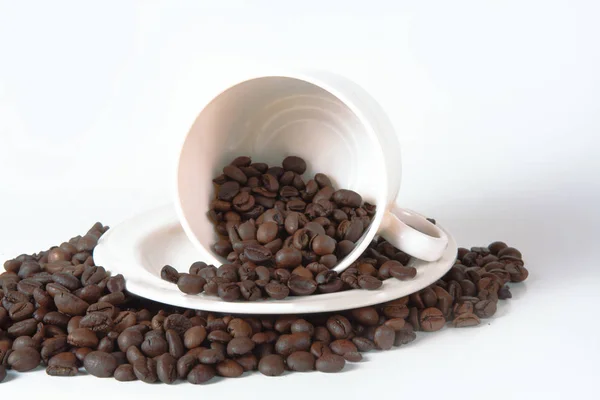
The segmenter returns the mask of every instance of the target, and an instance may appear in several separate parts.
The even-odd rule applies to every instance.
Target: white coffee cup
[[[338,262],[334,269],[339,272],[345,269],[360,256],[376,235],[382,236],[395,247],[417,258],[427,261],[434,261],[440,258],[449,240],[445,233],[416,212],[400,208],[396,203],[401,178],[400,145],[391,123],[382,109],[368,93],[348,79],[323,71],[289,71],[255,72],[235,79],[230,86],[215,96],[200,112],[181,145],[177,166],[175,203],[181,224],[188,237],[199,251],[201,259],[210,264],[218,265],[224,262],[210,248],[218,238],[207,215],[214,192],[212,181],[233,158],[242,155],[251,156],[254,162],[265,162],[271,165],[279,165],[285,156],[294,155],[305,159],[308,166],[305,178],[321,172],[330,177],[336,189],[351,189],[362,195],[363,200],[376,205],[377,211],[371,224],[350,254]]]

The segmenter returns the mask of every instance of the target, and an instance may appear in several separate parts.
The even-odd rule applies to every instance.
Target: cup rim
[[[212,249],[205,247],[195,235],[186,217],[181,203],[179,179],[182,152],[189,137],[204,110],[226,92],[240,85],[253,80],[268,78],[286,78],[299,80],[315,86],[326,91],[342,102],[358,119],[369,136],[370,140],[376,142],[377,162],[381,164],[381,172],[385,185],[377,189],[376,202],[376,212],[371,223],[358,242],[353,251],[344,257],[345,262],[339,263],[332,269],[339,272],[349,267],[366,249],[376,235],[382,222],[386,211],[394,201],[388,202],[389,188],[389,174],[386,167],[383,145],[377,133],[374,125],[364,111],[352,99],[336,86],[336,82],[331,82],[332,78],[340,80],[342,85],[354,86],[358,85],[346,77],[326,71],[308,70],[286,70],[289,72],[276,71],[254,72],[245,74],[239,77],[232,77],[224,87],[202,104],[193,121],[189,126],[187,132],[183,136],[177,149],[177,155],[175,169],[174,189],[175,195],[175,209],[180,223],[188,238],[205,259],[201,261],[221,264],[221,260],[213,253]],[[363,88],[362,95],[370,96]],[[359,254],[353,257],[349,256]]]

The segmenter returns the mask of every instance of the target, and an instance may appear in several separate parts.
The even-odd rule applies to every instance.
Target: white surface
[[[123,222],[109,230],[100,240],[98,246],[94,251],[94,259],[97,265],[108,266],[113,273],[122,273],[127,280],[127,290],[137,295],[164,303],[199,310],[245,314],[293,314],[330,312],[379,304],[406,296],[430,285],[442,277],[452,266],[456,260],[457,248],[456,243],[451,237],[441,258],[433,263],[414,259],[408,264],[418,270],[415,279],[404,281],[389,279],[384,281],[382,287],[375,291],[359,290],[299,297],[289,297],[283,300],[227,302],[211,295],[185,295],[173,284],[160,279],[160,272],[164,265],[169,264],[181,272],[186,272],[193,262],[203,260],[199,251],[188,239],[179,223],[173,205],[167,205],[141,214]]]
[[[170,100],[189,83],[201,82],[206,91],[198,92],[198,105],[227,78],[229,72],[257,62],[284,62],[334,70],[350,77],[373,94],[391,117],[402,142],[403,175],[400,204],[441,220],[461,245],[483,245],[500,238],[523,250],[531,273],[527,282],[513,290],[514,298],[502,304],[496,317],[476,329],[449,329],[429,335],[420,334],[416,343],[401,349],[366,356],[366,361],[339,375],[292,374],[276,380],[254,375],[201,387],[128,384],[83,377],[72,380],[50,379],[43,372],[19,376],[0,387],[0,397],[48,389],[51,398],[72,399],[84,387],[87,399],[129,394],[151,399],[199,396],[206,399],[240,396],[247,398],[312,398],[369,398],[396,391],[400,397],[531,399],[597,398],[599,274],[597,253],[600,219],[599,145],[600,119],[599,3],[591,1],[488,1],[368,2],[307,0],[275,7],[271,1],[190,2],[141,2],[107,1],[94,7],[87,2],[0,2],[0,252],[3,258],[43,248],[87,229],[96,219],[111,224],[170,200],[173,139],[182,132],[168,117],[168,109],[196,110],[197,103],[175,104]]]

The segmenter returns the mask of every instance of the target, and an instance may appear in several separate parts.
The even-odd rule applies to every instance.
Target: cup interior
[[[387,187],[387,175],[381,146],[371,128],[343,101],[319,85],[301,79],[279,76],[271,76],[248,80],[231,87],[218,95],[199,114],[184,141],[179,158],[177,174],[177,207],[183,227],[207,263],[219,264],[225,262],[210,249],[218,237],[207,215],[214,192],[213,178],[222,173],[222,168],[237,156],[244,155],[252,157],[253,162],[265,162],[271,165],[281,165],[281,161],[288,155],[300,156],[306,160],[308,168],[303,176],[306,181],[319,172],[327,174],[337,189],[351,189],[362,195],[363,200],[378,206],[378,211],[369,229],[346,260],[355,259],[369,244],[377,231],[372,226],[379,226],[386,205]]]

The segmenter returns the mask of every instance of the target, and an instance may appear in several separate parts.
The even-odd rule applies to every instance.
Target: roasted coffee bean
[[[184,293],[193,295],[198,294],[203,290],[206,280],[200,276],[183,273],[179,275],[177,283],[178,289]]]
[[[357,193],[353,191],[344,189],[340,189],[332,194],[332,200],[340,206],[343,207],[345,206],[350,207],[360,207],[362,203],[362,197]]]
[[[66,292],[59,292],[54,297],[54,301],[58,310],[63,313],[71,316],[80,315],[84,315],[89,305],[88,303],[82,300],[76,296],[70,293]]]
[[[198,356],[200,363],[205,364],[216,364],[224,360],[225,356],[223,352],[215,349],[203,349]]]
[[[409,314],[409,308],[404,305],[387,305],[382,308],[382,311],[384,315],[388,318],[401,318],[405,319]]]
[[[260,243],[265,244],[270,242],[276,239],[279,231],[278,225],[274,222],[265,222],[258,227],[256,235],[257,239]]]
[[[123,292],[125,289],[125,280],[122,274],[119,274],[115,276],[110,278],[107,283],[107,289],[112,293],[119,292]]]
[[[9,290],[11,291],[6,291],[2,300],[2,305],[6,310],[10,310],[13,305],[19,303],[25,303],[29,301],[29,297],[26,295],[15,290]]]
[[[18,322],[32,317],[33,313],[35,309],[34,305],[28,302],[21,302],[13,304],[9,311],[9,315],[13,322]]]
[[[218,194],[218,199],[225,201],[231,201],[239,193],[240,187],[239,183],[235,181],[229,181],[224,183],[219,187]]]
[[[286,362],[287,366],[293,371],[301,372],[305,372],[310,371],[315,369],[315,357],[310,352],[304,351],[297,351],[292,353],[287,357]]]
[[[507,256],[513,257],[521,259],[522,255],[520,251],[515,248],[511,247],[506,247],[500,250],[499,250],[497,254],[496,255],[500,258]]]
[[[135,313],[130,311],[124,311],[120,312],[114,320],[114,331],[116,335],[122,332],[126,329],[130,327],[135,325],[137,320]]]
[[[439,308],[445,316],[448,316],[452,305],[453,299],[450,295],[446,290],[439,286],[435,285],[433,288],[438,300],[437,304],[437,308]]]
[[[434,290],[430,287],[427,287],[420,292],[421,298],[422,299],[425,306],[426,307],[434,307],[438,303],[438,299],[436,294]]]
[[[164,331],[171,329],[175,330],[179,335],[181,335],[192,326],[191,321],[186,317],[180,314],[170,314],[164,321],[163,327]]]
[[[102,312],[93,312],[88,314],[81,319],[79,325],[82,328],[87,328],[95,332],[105,332],[109,330],[113,325],[113,319],[107,316],[107,314]]]
[[[323,354],[327,354],[332,352],[330,348],[329,349],[328,344],[327,344],[321,341],[317,341],[312,343],[310,348],[310,352],[313,356],[317,358],[322,356]]]
[[[286,356],[290,354],[295,351],[305,351],[309,350],[311,343],[311,339],[309,334],[305,332],[298,332],[300,333],[285,334],[281,335],[275,344],[275,351],[279,354]]]
[[[22,280],[17,283],[17,289],[19,292],[24,294],[28,296],[33,296],[35,289],[42,288],[42,282],[40,282],[34,279],[36,277],[34,277]]]
[[[196,354],[189,353],[184,355],[177,360],[176,368],[180,379],[185,379],[189,373],[194,367],[200,363]]]
[[[319,234],[311,240],[311,248],[316,254],[321,256],[335,253],[336,241],[329,236],[323,234]]]
[[[262,296],[261,290],[254,281],[249,280],[245,280],[239,284],[241,296],[246,300],[251,301],[259,300]]]
[[[395,337],[394,346],[399,346],[407,344],[415,340],[416,339],[416,335],[412,329],[406,329],[406,326],[405,328],[395,333]]]
[[[48,362],[48,366],[69,367],[76,367],[78,362],[76,355],[71,352],[64,352],[58,354],[51,358]]]
[[[14,370],[18,372],[24,372],[32,370],[36,368],[40,364],[41,360],[40,353],[35,348],[29,347],[25,347],[11,352],[7,360],[8,365]]]
[[[329,354],[325,354],[320,357],[316,361],[315,366],[317,371],[328,373],[334,373],[339,372],[343,369],[345,365],[345,361],[343,357],[336,354],[331,353]]]
[[[263,375],[270,376],[278,376],[284,374],[285,368],[284,360],[281,355],[276,354],[272,354],[261,358],[258,365],[258,369]]]
[[[344,356],[347,353],[353,352],[357,352],[358,350],[355,344],[351,341],[347,339],[341,339],[333,341],[330,345],[330,348],[333,353]]]
[[[125,296],[123,292],[114,292],[101,297],[97,300],[100,302],[104,302],[109,303],[115,305],[119,305],[124,303],[125,301]]]
[[[457,328],[464,327],[468,327],[475,326],[480,324],[480,320],[476,314],[470,313],[467,312],[459,315],[452,321],[452,325]]]
[[[257,244],[249,245],[244,249],[244,255],[251,261],[256,263],[260,263],[268,261],[272,258],[272,253],[266,248]]]
[[[294,321],[290,327],[290,332],[295,333],[303,332],[307,333],[311,336],[313,336],[314,332],[314,328],[313,324],[303,319],[299,319]]]
[[[225,176],[231,179],[240,183],[241,184],[245,184],[247,181],[247,176],[243,173],[241,169],[234,165],[228,165],[223,168],[223,172]]]
[[[340,240],[345,240],[349,241],[353,243],[357,242],[362,235],[365,227],[361,220],[355,219],[349,221],[342,221],[338,227],[336,232]]]
[[[17,322],[13,323],[7,330],[8,336],[15,338],[22,336],[32,336],[36,332],[37,326],[37,322],[34,318],[30,318]]]
[[[373,276],[367,275],[361,275],[357,277],[358,284],[362,289],[371,290],[375,290],[381,287],[383,283],[382,282],[382,281],[377,278]]]
[[[93,351],[86,356],[84,360],[84,367],[88,373],[94,376],[102,378],[111,377],[116,369],[117,367],[117,361],[114,356],[108,353],[96,351]]]
[[[184,345],[187,349],[191,349],[199,347],[206,338],[207,334],[205,327],[201,326],[195,326],[190,328],[184,333],[183,340]]]
[[[256,356],[251,353],[236,358],[235,362],[242,367],[243,371],[252,371],[257,369],[258,365],[258,360]],[[227,365],[223,366],[223,363],[228,363],[229,359],[217,364],[217,371],[220,375],[225,376],[225,371],[220,370],[219,366],[227,368],[230,372],[228,373],[233,374],[238,372],[237,367],[233,365]]]
[[[388,320],[383,324],[390,327],[395,330],[393,331],[398,331],[404,328],[405,324],[405,320],[400,318],[394,318]]]
[[[301,265],[302,259],[302,253],[298,249],[294,248],[283,248],[277,252],[275,256],[275,260],[277,267],[282,268],[290,268],[295,267]]]
[[[252,336],[253,330],[249,323],[244,320],[240,318],[234,318],[228,323],[227,327],[227,331],[231,336],[235,338],[244,337],[248,337]]]
[[[474,304],[470,302],[459,302],[454,305],[453,312],[453,314],[456,316],[463,314],[472,313],[474,309]]]
[[[352,337],[352,342],[356,345],[357,349],[362,352],[366,352],[375,349],[376,346],[374,342],[366,338],[360,337],[354,337],[353,339]]]
[[[389,272],[391,276],[397,279],[402,280],[408,280],[412,279],[416,276],[417,270],[413,267],[407,267],[403,266],[399,263],[395,265],[390,266]],[[388,261],[391,262],[396,262],[394,261]]]
[[[421,329],[427,332],[431,332],[439,330],[443,328],[446,321],[442,313],[439,309],[432,307],[422,310],[419,317],[419,321]]]
[[[71,320],[77,321],[81,319],[81,317],[74,317],[70,318],[67,315],[54,311],[45,314],[44,319],[43,317],[43,322],[48,325],[54,325],[62,327],[67,327]]]
[[[491,243],[488,247],[488,248],[493,255],[498,255],[499,252],[504,249],[508,247],[506,243],[499,241],[498,241]]]
[[[16,338],[13,342],[12,346],[12,350],[18,350],[22,348],[29,347],[31,347],[39,350],[40,345],[39,341],[28,336],[23,336]]]
[[[360,275],[364,275],[377,276],[377,269],[371,264],[367,263],[363,263],[358,266],[358,272]]]
[[[511,282],[521,282],[527,279],[529,272],[524,266],[512,263],[507,265],[506,264],[505,270],[509,273]]]
[[[243,367],[238,361],[228,359],[221,362],[216,365],[216,371],[218,375],[231,378],[238,377],[242,375],[245,369]]]
[[[238,300],[241,296],[241,292],[239,286],[235,283],[223,283],[218,285],[218,295],[222,300],[227,301],[234,301]]]
[[[75,291],[74,294],[81,299],[89,304],[92,304],[98,301],[102,296],[103,290],[100,286],[96,285],[89,285]]]
[[[454,299],[460,298],[462,295],[462,288],[458,282],[454,281],[450,281],[448,285],[448,289],[447,290],[448,292],[452,297]]]
[[[250,352],[254,349],[255,344],[250,338],[246,337],[236,337],[227,343],[227,354],[230,356],[240,356],[246,354]]]
[[[380,325],[375,331],[374,338],[374,342],[377,348],[384,350],[390,349],[393,345],[395,337],[395,331],[390,327],[386,325]]]
[[[130,346],[140,347],[144,340],[142,333],[136,330],[124,330],[119,336],[117,340],[118,348],[125,353]]]
[[[347,353],[343,356],[346,361],[353,362],[358,362],[362,361],[362,355],[357,351],[355,352],[349,352]]]
[[[482,300],[474,305],[474,313],[480,318],[488,318],[494,315],[497,309],[497,302],[490,300]]]
[[[164,383],[171,384],[175,382],[178,378],[177,365],[177,360],[167,352],[156,359],[156,373],[158,380]]]
[[[288,156],[283,160],[282,164],[284,171],[291,171],[301,175],[305,172],[307,167],[306,162],[302,158],[294,156]]]
[[[346,317],[339,315],[335,315],[328,318],[326,324],[327,328],[333,337],[337,339],[345,339],[349,337],[352,332],[352,327],[349,321]]]
[[[21,265],[18,271],[18,277],[22,279],[30,278],[32,276],[37,273],[41,271],[41,267],[38,262],[34,261],[26,261],[21,264]]]
[[[124,365],[119,365],[114,372],[114,377],[117,381],[124,382],[134,381],[138,379],[137,378],[135,374],[133,369],[133,365],[129,364],[122,364]]]
[[[201,384],[205,383],[214,377],[216,374],[215,368],[209,365],[203,365],[201,364],[196,366],[188,373],[187,378],[188,382],[194,384]]]
[[[47,339],[43,342],[42,348],[40,353],[43,361],[47,363],[49,359],[58,354],[63,352],[68,351],[69,347],[67,341],[67,337],[65,336],[58,337]]]
[[[140,347],[143,353],[148,357],[156,357],[162,355],[168,351],[168,345],[166,340],[160,333],[156,334],[150,335],[150,331],[146,336]]]
[[[99,340],[95,333],[89,329],[85,328],[78,328],[68,335],[67,342],[73,346],[78,347],[84,347],[95,348],[98,346]]]
[[[115,308],[113,304],[106,302],[98,301],[100,302],[95,303],[91,305],[87,308],[87,314],[100,313],[105,315],[108,317],[113,317],[115,314]]]
[[[79,279],[72,275],[64,272],[60,272],[52,275],[53,281],[58,284],[62,285],[71,291],[78,289],[82,285]]]
[[[512,298],[512,294],[508,286],[503,286],[500,290],[499,288],[498,295],[499,299],[504,300],[510,298]]]
[[[101,282],[106,276],[106,270],[102,267],[91,266],[86,268],[81,278],[81,281],[85,287],[86,286],[92,284],[97,284]]]
[[[150,358],[137,360],[133,365],[133,371],[137,379],[145,383],[153,383],[158,380],[157,369],[157,363],[154,359]]]
[[[271,282],[265,286],[265,291],[268,296],[276,300],[280,300],[286,298],[291,290],[287,286],[281,283],[275,282]]]
[[[310,278],[305,277],[293,274],[290,277],[287,283],[288,288],[293,295],[302,296],[310,295],[316,291],[317,287],[316,281]]]

